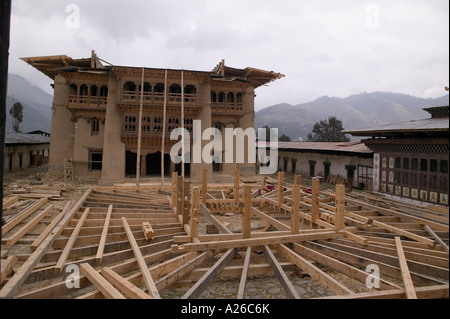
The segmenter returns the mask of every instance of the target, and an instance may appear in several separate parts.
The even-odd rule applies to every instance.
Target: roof
[[[50,142],[50,137],[37,134],[14,133],[7,132],[5,134],[5,145],[13,145],[34,144],[49,144]]]
[[[432,135],[438,133],[448,133],[449,129],[449,118],[429,118],[431,119],[413,120],[406,122],[400,122],[382,125],[374,127],[362,129],[351,130],[347,130],[342,133],[349,134],[356,136],[398,136],[423,135]]]
[[[368,148],[365,144],[360,141],[354,141],[350,142],[278,142],[278,150],[294,152],[308,152],[333,154],[361,154],[372,155],[373,151]],[[268,143],[264,141],[265,142],[258,142],[256,147],[265,147]]]
[[[137,67],[117,66],[111,65],[106,67],[101,63],[102,59],[98,58],[93,50],[91,58],[73,59],[66,55],[60,55],[37,57],[32,57],[20,58],[24,61],[54,80],[55,76],[61,71],[94,71],[98,73],[105,73],[109,72],[111,66],[117,69],[123,68],[136,69],[142,69]],[[250,67],[243,69],[232,68],[225,65],[224,59],[211,71],[206,71],[184,70],[190,72],[208,73],[213,78],[218,80],[235,81],[243,81],[250,82],[252,86],[256,88],[260,86],[265,85],[271,82],[284,77],[283,74]],[[164,70],[160,68],[154,68],[154,70]],[[144,68],[148,70],[153,68]],[[167,69],[173,71],[173,69]]]

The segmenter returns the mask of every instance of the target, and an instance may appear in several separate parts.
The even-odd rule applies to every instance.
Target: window
[[[414,170],[418,170],[418,159],[416,158],[412,158],[411,161],[411,169]]]
[[[80,96],[87,96],[88,94],[88,86],[84,84],[80,86]]]
[[[446,160],[441,160],[440,163],[440,173],[442,173],[447,174],[448,172],[448,161]]]
[[[98,119],[94,119],[92,120],[91,121],[91,135],[98,135],[100,130],[99,128],[100,126],[100,121]]]
[[[91,171],[95,171],[102,170],[102,153],[100,152],[91,152],[90,155],[89,168]]]
[[[193,85],[187,85],[184,90],[184,93],[187,94],[196,94],[196,87]]]
[[[128,92],[132,92],[136,91],[136,84],[133,82],[129,81],[124,84],[123,91]]]
[[[212,103],[216,103],[217,101],[217,96],[216,92],[212,91],[211,94],[211,101]]]
[[[169,89],[169,92],[172,94],[181,94],[181,86],[178,84],[172,84]]]
[[[430,162],[430,172],[437,172],[438,170],[438,161],[435,159],[431,159]]]
[[[396,157],[395,160],[395,168],[397,169],[401,169],[401,163],[402,159],[400,157]]]
[[[420,170],[425,172],[428,171],[428,163],[427,159],[421,159],[420,164]]]
[[[409,168],[409,158],[403,158],[403,169],[404,169],[408,170]]]

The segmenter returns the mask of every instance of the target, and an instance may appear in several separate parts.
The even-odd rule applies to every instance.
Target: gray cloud
[[[399,0],[395,1],[379,0],[368,1],[354,0],[333,1],[273,0],[230,0],[226,1],[212,0],[131,0],[127,1],[51,0],[14,0],[13,5],[11,33],[10,72],[25,76],[31,81],[49,91],[49,81],[18,59],[23,56],[65,54],[77,58],[89,56],[93,48],[102,58],[114,64],[141,66],[211,70],[223,57],[228,65],[235,67],[251,66],[284,73],[287,77],[257,90],[256,108],[284,102],[295,104],[309,101],[323,95],[342,97],[366,91],[391,91],[423,97],[437,97],[445,94],[443,87],[449,83],[449,2],[440,0]],[[65,9],[71,4],[77,5],[80,13],[79,28],[68,28],[67,21],[70,14]]]

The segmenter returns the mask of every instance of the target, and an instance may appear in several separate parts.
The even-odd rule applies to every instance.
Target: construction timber
[[[143,184],[139,187],[122,185],[89,188],[77,201],[67,201],[61,211],[54,209],[49,193],[37,198],[27,198],[27,204],[7,219],[2,229],[0,298],[35,299],[72,298],[83,299],[151,299],[170,298],[168,292],[179,288],[178,297],[184,299],[206,298],[202,294],[223,278],[236,278],[236,299],[255,297],[245,289],[254,276],[266,276],[277,281],[287,299],[305,298],[292,282],[292,273],[300,273],[330,292],[316,298],[345,299],[444,299],[449,297],[448,210],[418,208],[415,213],[391,207],[388,202],[377,202],[368,194],[354,196],[338,183],[332,192],[321,190],[319,179],[313,179],[310,186],[302,185],[300,176],[296,176],[293,184],[286,183],[282,172],[269,188],[265,182],[244,183],[237,169],[234,184],[209,184],[205,171],[202,184],[194,185],[175,173],[167,186]],[[19,204],[20,198],[5,198],[4,207]],[[226,219],[233,218],[234,225]]]

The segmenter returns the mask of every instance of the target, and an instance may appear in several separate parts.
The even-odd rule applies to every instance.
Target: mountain
[[[12,74],[8,74],[8,85],[6,107],[6,131],[10,133],[12,125],[12,118],[9,111],[13,104],[19,102],[23,105],[23,121],[20,125],[20,131],[24,133],[37,130],[48,132],[51,130],[52,107],[53,97],[36,86],[33,85],[24,78],[18,75]]]
[[[380,92],[369,93],[365,92],[344,98],[340,98],[324,96],[317,99],[311,102],[296,105],[292,105],[284,103],[271,106],[256,112],[255,117],[255,124],[256,128],[267,126],[274,128],[278,128],[279,135],[285,134],[295,140],[299,138],[307,141],[307,135],[312,131],[314,124],[331,116],[334,116],[343,121],[344,129],[355,129],[374,126],[382,124],[391,123],[428,118],[429,114],[422,110],[423,108],[446,105],[449,105],[449,96],[447,95],[433,99],[426,99],[398,93]]]

